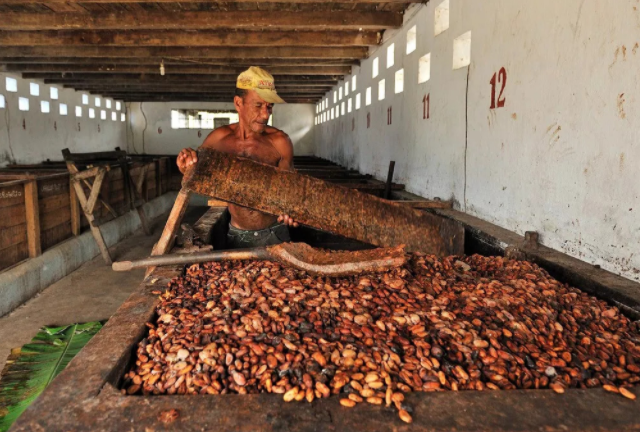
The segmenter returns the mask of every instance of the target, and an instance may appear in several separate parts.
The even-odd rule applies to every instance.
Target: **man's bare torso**
[[[247,139],[241,139],[236,133],[239,124],[233,124],[217,129],[209,135],[202,146],[233,154],[273,166],[289,169],[289,164],[284,165],[283,156],[277,149],[279,142],[284,138],[288,139],[284,133],[276,128],[268,127],[262,135]],[[238,228],[248,230],[257,230],[266,228],[276,222],[277,217],[233,204],[229,204],[229,211],[231,215],[231,224]]]

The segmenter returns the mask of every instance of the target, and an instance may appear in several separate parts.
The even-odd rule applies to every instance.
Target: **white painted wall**
[[[118,146],[122,147],[126,146],[125,123],[120,118],[125,109],[124,104],[118,112],[112,99],[112,109],[107,109],[103,98],[100,109],[95,106],[95,95],[90,96],[90,105],[82,105],[82,93],[58,85],[59,100],[50,99],[50,85],[45,85],[42,80],[25,80],[14,74],[0,73],[0,93],[5,99],[5,108],[0,108],[0,167],[12,163],[39,163],[47,159],[62,160],[61,149],[68,148],[73,152],[109,151]],[[18,93],[6,91],[6,77],[16,78],[18,82]],[[19,111],[18,106],[19,97],[29,98],[29,111]],[[39,83],[40,96],[31,96],[29,89],[31,82]],[[41,113],[41,100],[50,101],[50,113]],[[60,103],[66,104],[68,112],[66,116],[60,115],[59,107]],[[88,111],[90,107],[96,109],[96,119],[89,119]],[[82,118],[77,118],[75,112],[76,106],[83,106]],[[108,120],[100,120],[100,110],[106,110]],[[111,112],[117,113],[117,121],[111,121]]]
[[[189,147],[198,148],[212,130],[171,129],[171,109],[203,109],[236,111],[232,103],[180,102],[145,102],[130,104],[131,122],[127,132],[128,150],[136,154],[177,154],[182,148]],[[312,153],[314,139],[313,134],[313,127],[315,106],[308,104],[275,105],[273,115],[273,126],[282,130],[290,136],[294,145],[294,155],[307,155]]]
[[[385,43],[354,71],[358,78],[356,93],[362,93],[363,108],[316,127],[316,154],[384,179],[390,160],[396,160],[395,181],[405,183],[409,191],[428,197],[451,198],[464,211],[522,234],[525,230],[537,230],[546,245],[640,282],[640,107],[640,6],[636,0],[599,1],[591,0],[488,0],[480,1],[450,0],[450,28],[434,37],[434,10],[442,0],[434,0],[409,10],[403,30],[385,36]],[[453,71],[453,40],[471,30],[471,66]],[[492,75],[504,67],[507,72],[504,108],[490,109]],[[418,85],[418,57],[431,52],[431,79]],[[405,55],[406,31],[415,24],[417,28],[417,50]],[[405,73],[404,92],[394,96],[394,73],[403,66]],[[395,66],[386,69],[386,47],[395,42]],[[380,78],[386,79],[386,100],[377,101],[377,85]],[[430,93],[430,119],[423,120],[423,98]],[[380,56],[380,77],[372,79],[372,59]],[[372,85],[372,106],[364,107],[364,90]],[[387,107],[393,106],[393,125],[386,125]],[[371,129],[366,128],[367,112],[371,114]],[[329,109],[335,105],[329,94]]]

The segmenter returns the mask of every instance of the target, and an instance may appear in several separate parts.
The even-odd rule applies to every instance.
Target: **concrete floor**
[[[13,348],[19,347],[29,342],[43,325],[54,326],[93,321],[107,320],[128,297],[143,279],[145,270],[137,269],[127,272],[114,272],[107,266],[99,255],[56,283],[50,286],[23,305],[0,319],[0,370],[4,367],[7,358]],[[136,259],[148,256],[154,244],[158,240],[165,222],[165,218],[155,222],[152,236],[146,236],[140,231],[111,248],[110,252],[114,260]],[[207,208],[191,208],[185,217],[185,222],[194,222]]]

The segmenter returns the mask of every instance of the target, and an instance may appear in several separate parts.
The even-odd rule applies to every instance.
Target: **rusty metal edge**
[[[414,393],[408,396],[408,401],[414,408],[414,424],[403,424],[392,409],[365,405],[352,409],[340,407],[337,396],[311,404],[285,404],[278,395],[166,396],[146,397],[121,395],[117,389],[118,382],[129,363],[136,345],[146,332],[145,323],[152,318],[158,298],[150,292],[161,288],[173,277],[181,273],[179,268],[154,270],[147,282],[141,284],[104,327],[12,427],[11,431],[45,430],[49,431],[196,430],[239,431],[336,431],[377,430],[482,431],[601,431],[640,430],[640,412],[637,403],[599,389],[584,390],[570,389],[562,396],[546,390],[523,391]],[[172,408],[178,409],[181,415],[175,424],[162,424],[157,418],[158,412]],[[466,226],[474,226],[473,221],[454,214]],[[517,240],[513,233],[505,230],[502,237],[507,234]],[[640,388],[636,387],[633,392],[640,396]],[[482,232],[475,223],[477,234]]]

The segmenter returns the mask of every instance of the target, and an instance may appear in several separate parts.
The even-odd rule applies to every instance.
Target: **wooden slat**
[[[71,230],[73,235],[76,236],[80,235],[82,225],[80,204],[75,192],[74,188],[70,187],[69,190],[70,214]]]
[[[167,75],[163,76],[157,75],[135,74],[130,74],[113,72],[110,79],[114,82],[132,82],[165,83],[169,84],[177,82],[184,83],[185,80],[196,79],[203,83],[226,83],[235,84],[237,79],[237,74],[228,73],[213,75]],[[83,73],[58,73],[47,72],[43,73],[23,73],[23,78],[28,79],[32,78],[41,79],[49,81],[56,80],[60,82],[83,80],[94,81],[104,80],[103,76],[97,74]],[[290,84],[311,82],[336,84],[341,77],[337,75],[279,75],[275,74],[274,77],[276,84],[283,83],[290,83]]]
[[[323,29],[347,29],[351,30],[399,28],[402,24],[402,14],[393,12],[365,11],[351,11],[347,13],[340,11],[296,12],[286,11],[223,11],[212,12],[206,11],[190,12],[145,11],[133,13],[126,11],[108,13],[59,13],[53,14],[4,12],[0,25],[0,30],[74,30],[78,29],[91,30],[163,30],[172,29],[209,30],[221,28],[228,29],[302,29],[306,30]]]
[[[381,33],[373,31],[322,31],[200,31],[196,32],[174,31],[142,31],[0,31],[0,46],[89,46],[93,45],[108,46],[214,46],[295,46],[314,47],[337,46],[360,46],[377,45],[381,39]]]
[[[45,250],[56,245],[61,242],[71,237],[72,233],[71,223],[68,219],[68,221],[42,232],[41,236],[42,238],[42,246],[43,250]]]
[[[336,58],[345,59],[357,59],[366,58],[369,49],[365,47],[306,47],[302,46],[294,47],[285,46],[263,47],[228,47],[224,46],[206,47],[195,47],[191,46],[177,47],[130,47],[126,48],[105,46],[56,46],[55,48],[47,46],[23,46],[4,47],[0,52],[3,57],[68,57],[91,58],[111,57],[130,58],[178,58],[233,59],[328,59]]]
[[[41,231],[43,232],[64,223],[70,222],[71,216],[70,207],[66,206],[54,212],[50,212],[41,216]]]
[[[29,255],[32,258],[39,256],[42,251],[41,247],[40,228],[40,217],[38,201],[38,197],[37,184],[36,180],[32,180],[24,185],[25,201],[25,211],[27,234],[27,239]]]
[[[0,270],[4,269],[13,265],[29,257],[27,242],[11,246],[7,248],[0,250]]]
[[[135,73],[160,75],[159,65],[106,65],[98,64],[94,65],[80,64],[7,64],[0,67],[0,71],[17,72],[50,72],[71,73],[75,72],[111,74],[115,72],[120,73]],[[271,74],[290,75],[343,75],[351,73],[351,66],[274,66],[268,69]],[[228,74],[237,75],[247,68],[239,68],[232,66],[226,67],[222,66],[190,65],[173,65],[166,67],[166,74]]]
[[[0,0],[0,4],[21,5],[32,3],[49,5],[54,4],[76,4],[80,3],[84,4],[95,3],[124,3],[128,4],[143,3],[176,3],[177,1],[181,3],[220,3],[220,0]],[[388,3],[394,4],[417,3],[423,2],[426,0],[329,0],[324,3],[379,3],[383,4]],[[280,3],[284,0],[225,0],[224,3]],[[295,3],[318,3],[318,0],[295,0]]]
[[[24,225],[18,225],[11,227],[7,227],[0,230],[0,250],[20,243],[26,243],[27,239],[26,230]]]
[[[70,207],[70,199],[68,193],[63,193],[65,194],[54,195],[39,199],[39,208],[41,216],[42,217],[50,212],[54,212],[60,209],[64,208],[68,210]]]
[[[22,184],[15,185],[11,186],[3,186],[0,183],[0,209],[4,207],[9,207],[22,204],[24,203],[24,189]]]
[[[161,57],[141,57],[137,58],[127,57],[110,57],[100,58],[88,57],[84,58],[76,57],[7,57],[0,53],[0,63],[13,64],[56,64],[93,65],[97,64],[118,65],[159,65],[162,61],[167,66],[175,65],[192,66],[216,66],[229,65],[240,68],[246,68],[253,66],[267,67],[272,65],[283,66],[346,66],[359,65],[359,61],[355,59],[329,58],[287,59],[280,58],[260,59],[241,59],[225,58],[217,59],[199,58],[169,59]]]

